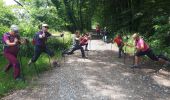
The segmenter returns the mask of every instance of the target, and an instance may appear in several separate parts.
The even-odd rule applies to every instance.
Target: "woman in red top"
[[[115,42],[117,45],[119,49],[119,53],[118,57],[121,58],[121,53],[124,52],[123,49],[124,44],[123,41],[122,36],[119,34],[115,39],[114,37],[113,44]]]
[[[85,46],[85,51],[88,51],[88,48],[87,50],[88,46],[88,42],[89,38],[90,38],[89,33],[85,33],[80,39],[80,44],[81,46]]]

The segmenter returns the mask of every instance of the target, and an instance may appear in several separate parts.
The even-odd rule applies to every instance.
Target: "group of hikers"
[[[122,53],[126,55],[126,54],[123,49],[124,46],[127,45],[125,46],[135,47],[135,51],[134,55],[135,59],[134,60],[134,64],[130,67],[132,68],[136,68],[140,67],[141,63],[141,57],[145,55],[146,55],[151,59],[154,61],[157,61],[164,64],[168,64],[169,66],[170,62],[170,59],[166,57],[163,55],[158,55],[154,54],[152,50],[149,46],[139,34],[140,33],[135,33],[131,36],[134,41],[134,45],[130,45],[126,43],[123,39],[122,32],[120,32],[116,37],[112,39],[112,43],[116,43],[118,48],[118,58],[121,58],[122,54]],[[105,38],[106,34],[104,34],[103,33],[100,28],[98,24],[96,27],[96,34],[98,35],[103,34],[104,38]],[[106,30],[106,26],[104,29],[104,32],[108,34]],[[125,38],[128,39],[127,35]]]
[[[97,36],[102,36],[102,39],[104,42],[108,42],[108,38],[109,32],[107,28],[108,27],[104,27],[102,30],[98,24],[96,27],[96,32]],[[112,35],[113,37],[113,32]]]
[[[21,38],[19,34],[19,29],[17,25],[13,25],[10,27],[10,31],[3,34],[2,41],[4,45],[4,48],[3,53],[5,57],[8,61],[9,62],[4,71],[6,72],[12,67],[13,67],[14,73],[14,79],[18,80],[22,80],[22,78],[20,74],[20,63],[18,59],[17,58],[19,50],[19,46],[25,42],[21,41]],[[36,33],[35,34],[33,38],[34,49],[34,53],[33,57],[29,60],[28,65],[35,63],[40,56],[42,52],[44,52],[48,54],[52,59],[52,62],[54,66],[58,66],[58,62],[56,60],[55,62],[54,54],[55,56],[54,52],[49,49],[46,43],[49,37],[55,36],[57,36],[48,32],[49,27],[48,24],[43,24],[40,26],[40,30]],[[133,39],[135,43],[134,47],[136,48],[136,53],[134,54],[135,58],[135,62],[133,66],[131,67],[134,68],[139,67],[140,61],[140,57],[144,55],[146,55],[153,60],[165,63],[169,63],[170,62],[165,59],[161,58],[160,56],[156,56],[152,51],[148,44],[136,33],[135,32],[132,36]],[[85,51],[88,51],[88,44],[91,37],[89,33],[84,33],[82,36],[79,31],[76,31],[73,38],[73,43],[72,47],[68,50],[64,50],[62,53],[63,57],[65,54],[70,55],[74,53],[74,51],[79,50],[81,51],[82,58],[87,58],[86,54],[85,56]],[[113,40],[112,42],[117,44],[118,48],[119,48],[118,57],[121,58],[123,50],[123,46],[128,45],[123,41],[122,36],[122,34],[118,34]],[[100,30],[96,28],[96,33],[99,34],[100,34]],[[63,34],[61,34],[57,37],[63,37]],[[85,46],[85,49],[82,47]]]
[[[24,79],[21,77],[20,71],[20,63],[18,59],[18,54],[20,49],[20,45],[25,43],[25,41],[22,41],[22,40],[19,34],[19,29],[17,25],[11,25],[10,30],[10,31],[3,34],[2,38],[2,42],[4,46],[4,48],[3,53],[8,62],[4,70],[6,73],[12,66],[13,68],[14,75],[13,75],[15,80],[20,80]],[[53,63],[53,66],[59,66],[57,61],[55,61],[54,55],[55,55],[53,51],[48,48],[47,43],[46,43],[48,38],[51,37],[55,36],[55,37],[57,36],[48,32],[49,27],[48,24],[43,24],[40,26],[40,30],[36,33],[35,34],[33,38],[32,42],[34,45],[34,53],[33,57],[29,60],[28,65],[29,65],[36,62],[37,60],[43,52],[48,54],[52,59],[52,62],[49,63]],[[64,51],[62,55],[67,54],[69,55],[74,53],[74,51],[80,49],[82,54],[83,59],[84,58],[88,58],[85,55],[83,46],[85,46],[85,50],[88,51],[88,42],[89,38],[90,38],[88,33],[86,33],[81,36],[79,31],[76,31],[73,40],[73,44],[72,48],[68,51]],[[62,34],[61,34],[57,37],[61,37],[64,35]]]

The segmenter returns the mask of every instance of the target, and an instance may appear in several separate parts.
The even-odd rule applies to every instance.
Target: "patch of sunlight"
[[[98,62],[98,63],[106,65],[107,64],[109,63],[105,62]]]
[[[154,72],[155,70],[154,69],[144,68],[141,70],[147,73]]]
[[[98,81],[94,79],[88,79],[86,80],[85,81],[84,79],[83,84],[85,84],[85,85],[90,91],[91,92],[96,95],[99,96],[107,96],[111,98],[112,99],[117,99],[122,100],[126,98],[124,97],[128,97],[126,95],[121,93],[121,91],[123,91],[121,87],[119,86],[115,86],[114,84],[114,86],[106,84],[106,83],[99,81]]]
[[[68,59],[67,63],[72,63],[76,61],[77,62],[84,62],[91,63],[95,62],[89,59],[80,58],[76,58],[74,59]]]
[[[170,87],[170,80],[164,78],[156,75],[153,75],[152,77],[156,83],[157,82],[160,86],[161,85],[165,86]]]
[[[110,63],[110,66],[116,66],[118,64],[112,63]]]
[[[97,72],[101,70],[101,68],[99,67],[86,67],[87,69],[94,72],[95,70]]]
[[[130,76],[134,74],[131,73],[126,72],[122,73],[124,76]]]
[[[72,63],[76,61],[75,59],[68,59],[67,63]]]
[[[79,62],[85,62],[92,63],[93,61],[89,59],[85,59],[81,58],[76,60]]]
[[[166,71],[161,69],[160,71],[159,69],[159,73],[163,75],[170,76],[170,72]]]

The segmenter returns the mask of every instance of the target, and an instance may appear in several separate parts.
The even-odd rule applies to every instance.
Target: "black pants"
[[[119,59],[122,55],[120,54],[124,53],[123,48],[123,47],[124,46],[122,42],[119,46],[118,44],[119,52],[118,58],[119,56]]]
[[[145,51],[139,51],[135,53],[135,56],[139,57],[142,56],[146,55],[151,59],[155,61],[158,61],[159,59],[153,52],[151,49],[149,49]]]
[[[75,51],[80,49],[81,51],[82,57],[85,57],[85,55],[83,47],[80,45],[77,45],[73,46],[73,48],[69,51],[64,53],[67,54],[73,54],[74,52]]]
[[[33,61],[31,62],[36,62],[39,57],[43,51],[44,52],[48,54],[48,55],[52,57],[53,55],[54,57],[54,52],[50,51],[48,47],[46,46],[43,47],[41,46],[36,45],[34,51],[34,55],[31,60]]]
[[[85,46],[85,50],[87,50],[88,44],[89,43],[85,44],[81,44],[81,46]]]

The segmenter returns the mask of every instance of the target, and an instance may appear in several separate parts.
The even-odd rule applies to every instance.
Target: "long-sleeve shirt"
[[[45,37],[41,38],[38,36],[43,34],[43,31],[38,31],[40,32],[37,32],[34,38],[35,38],[35,45],[42,46],[46,46],[46,44],[47,38],[51,36],[52,35],[48,32],[45,32]]]

